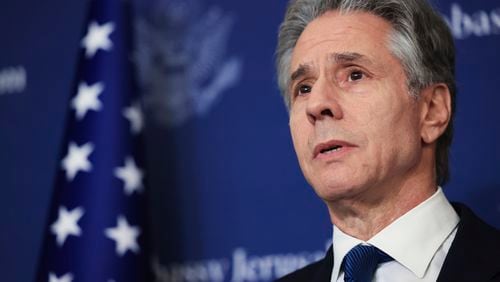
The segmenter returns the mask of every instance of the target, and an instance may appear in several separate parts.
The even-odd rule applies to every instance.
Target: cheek
[[[290,116],[289,125],[291,135],[293,144],[296,151],[299,153],[301,145],[300,145],[302,141],[301,142],[301,137],[303,138],[303,133],[301,136],[300,131],[301,132],[300,124],[297,120],[297,119],[292,116]]]
[[[416,108],[412,101],[408,100],[404,96],[404,100],[398,100],[399,97],[388,96],[381,100],[366,104],[363,111],[358,111],[355,118],[360,126],[359,129],[365,136],[369,145],[369,150],[375,159],[383,159],[393,155],[394,152],[407,149],[415,144],[415,138],[419,136],[418,129],[419,123]]]
[[[420,144],[419,141],[419,136],[418,121],[415,117],[416,114],[414,108],[410,107],[400,107],[400,109],[407,109],[403,111],[395,112],[382,121],[372,134],[376,136],[377,142],[381,152],[379,157],[388,162],[398,163],[399,162],[407,162],[414,158],[414,155],[417,151]]]
[[[291,115],[290,117],[289,124],[293,145],[300,163],[302,162],[307,154],[308,150],[308,138],[309,134],[308,133],[307,122],[295,116]]]

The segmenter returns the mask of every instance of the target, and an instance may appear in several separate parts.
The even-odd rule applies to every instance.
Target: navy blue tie
[[[389,261],[394,260],[391,257],[375,247],[370,245],[365,245],[359,244],[350,250],[346,255],[343,261],[344,279],[345,282],[370,282],[378,265],[378,264]]]

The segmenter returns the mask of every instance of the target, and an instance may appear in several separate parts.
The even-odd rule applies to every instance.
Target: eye
[[[358,70],[354,70],[356,71],[353,71],[349,74],[348,81],[352,82],[355,81],[361,80],[365,76],[363,72]]]
[[[297,93],[295,94],[299,95],[303,95],[311,92],[312,88],[312,87],[308,85],[302,84],[303,85],[299,85],[297,91],[296,91]]]

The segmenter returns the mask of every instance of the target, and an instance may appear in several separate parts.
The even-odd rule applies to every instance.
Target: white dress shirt
[[[334,261],[331,282],[344,282],[344,274],[340,267],[344,257],[352,248],[359,244],[366,244],[373,245],[391,256],[394,260],[379,265],[374,275],[373,281],[380,282],[387,282],[436,281],[449,249],[456,234],[459,218],[439,186],[437,191],[429,198],[390,224],[366,242],[355,238],[344,233],[334,225],[333,230],[333,249]]]

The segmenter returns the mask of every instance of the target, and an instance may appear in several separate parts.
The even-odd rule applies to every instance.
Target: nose
[[[308,119],[313,125],[318,121],[328,119],[332,119],[337,120],[342,119],[343,115],[342,109],[338,101],[339,90],[334,89],[334,87],[327,82],[322,81],[318,80],[315,84],[311,91],[308,98],[306,110]]]

